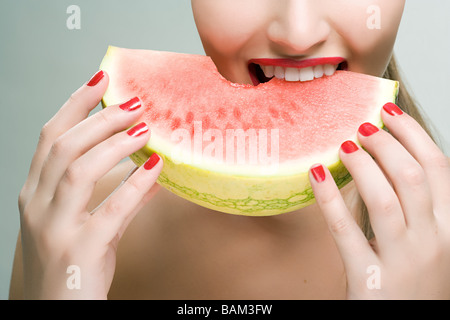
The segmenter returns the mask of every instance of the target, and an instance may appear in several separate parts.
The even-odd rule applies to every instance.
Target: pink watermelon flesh
[[[379,95],[380,78],[346,71],[337,71],[334,75],[307,82],[288,82],[274,78],[268,82],[256,86],[231,83],[222,77],[209,57],[196,55],[144,50],[121,49],[116,48],[114,52],[114,79],[113,86],[117,96],[131,98],[138,95],[147,110],[141,120],[150,124],[151,130],[169,141],[173,131],[177,129],[186,129],[194,136],[194,121],[201,121],[203,132],[211,128],[222,130],[229,129],[279,129],[279,162],[298,159],[308,155],[319,154],[339,145],[344,141],[354,136],[359,125],[366,121],[369,113],[373,111],[373,103],[379,103]],[[208,146],[204,142],[203,149]]]

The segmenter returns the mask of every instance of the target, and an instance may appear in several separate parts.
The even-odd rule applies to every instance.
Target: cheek
[[[241,63],[250,59],[247,48],[252,47],[256,43],[261,43],[261,31],[267,22],[267,5],[274,0],[192,0],[192,7],[196,24],[206,55],[210,56],[216,65],[220,73],[228,80],[238,83],[251,83],[246,64]]]
[[[206,50],[220,52],[225,55],[229,55],[239,50],[248,40],[254,34],[254,30],[259,28],[264,18],[259,14],[255,12],[255,8],[261,7],[261,0],[248,0],[244,1],[236,0],[193,0],[192,5],[195,19],[198,31]]]
[[[352,18],[346,19],[342,19],[342,15],[336,17],[336,29],[344,40],[349,51],[350,59],[353,64],[350,68],[354,71],[370,74],[377,76],[382,76],[391,57],[404,6],[404,0],[388,0],[370,1],[358,0],[356,5],[356,0],[354,0],[355,5],[348,6],[345,15]]]

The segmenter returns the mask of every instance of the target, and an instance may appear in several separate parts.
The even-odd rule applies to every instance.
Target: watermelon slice
[[[338,155],[340,144],[346,140],[357,141],[356,135],[358,127],[366,121],[379,127],[383,126],[380,115],[381,107],[388,102],[395,102],[399,86],[398,82],[346,71],[337,71],[334,75],[307,82],[287,82],[276,78],[257,86],[233,83],[223,78],[210,58],[206,56],[146,50],[127,49],[110,46],[100,67],[109,74],[110,82],[102,101],[104,107],[123,102],[136,96],[140,98],[146,110],[140,121],[146,121],[151,129],[151,138],[145,147],[130,157],[138,165],[142,165],[153,152],[157,152],[164,159],[164,167],[157,182],[179,196],[216,211],[241,215],[262,216],[273,215],[293,211],[314,203],[314,196],[308,179],[308,170],[314,163],[322,163],[329,168],[339,188],[351,181],[351,177],[340,161]]]

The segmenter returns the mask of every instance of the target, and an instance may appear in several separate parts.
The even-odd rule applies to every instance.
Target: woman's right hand
[[[93,212],[89,212],[87,208],[97,181],[124,158],[143,147],[150,137],[150,131],[145,123],[135,126],[127,131],[122,131],[137,122],[143,111],[137,98],[123,104],[109,107],[90,116],[89,112],[98,105],[108,86],[108,75],[100,70],[90,81],[77,90],[50,121],[42,129],[37,149],[32,160],[29,174],[19,196],[19,202],[24,271],[24,295],[26,299],[106,299],[114,274],[117,245],[127,226],[134,216],[153,195],[159,186],[155,182],[162,168],[162,160],[156,153]]]

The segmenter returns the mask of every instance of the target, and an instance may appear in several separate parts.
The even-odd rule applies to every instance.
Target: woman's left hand
[[[358,137],[361,144],[369,153],[351,142],[345,142],[340,148],[340,158],[352,176],[358,190],[368,210],[371,224],[375,237],[369,243],[347,207],[328,169],[321,165],[314,165],[310,171],[311,184],[319,206],[327,222],[342,257],[347,277],[347,299],[450,299],[450,166],[447,158],[418,123],[392,103],[388,103],[383,108],[381,116],[385,125],[392,134],[365,123],[359,128]]]

